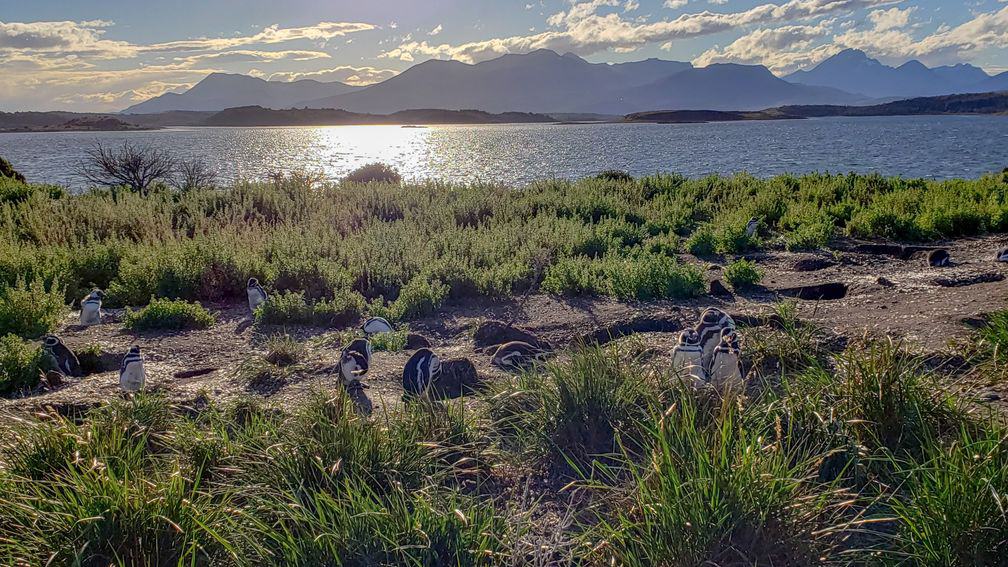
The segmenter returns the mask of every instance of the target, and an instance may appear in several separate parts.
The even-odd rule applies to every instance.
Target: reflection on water
[[[366,163],[379,161],[395,165],[407,179],[438,179],[457,182],[478,180],[516,185],[547,177],[577,178],[615,167],[639,175],[662,171],[696,175],[745,171],[759,176],[814,171],[853,171],[936,178],[969,177],[1008,167],[1008,117],[935,116],[931,117],[834,118],[809,120],[669,125],[633,124],[576,125],[494,125],[405,128],[397,126],[352,126],[289,128],[177,128],[146,132],[0,134],[0,153],[31,179],[81,187],[76,171],[87,147],[99,140],[107,144],[127,141],[167,148],[183,157],[203,155],[226,180],[264,178],[271,172],[298,170],[320,171],[333,180]]]

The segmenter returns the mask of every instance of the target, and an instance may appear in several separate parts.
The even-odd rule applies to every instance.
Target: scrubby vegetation
[[[974,180],[930,181],[855,175],[808,175],[760,179],[745,175],[691,179],[676,175],[657,175],[635,179],[609,174],[575,182],[548,180],[515,189],[490,185],[454,186],[441,183],[401,184],[397,182],[326,184],[305,175],[279,176],[267,183],[243,183],[224,191],[195,187],[183,192],[153,186],[148,196],[116,189],[96,189],[74,196],[4,178],[0,202],[0,288],[62,295],[64,303],[74,303],[94,286],[108,291],[107,306],[144,305],[153,297],[193,301],[244,300],[246,279],[256,276],[272,294],[301,293],[305,308],[294,295],[274,321],[292,317],[325,325],[362,312],[404,321],[430,313],[444,302],[476,296],[513,296],[538,288],[551,293],[604,295],[627,299],[686,297],[701,293],[698,263],[683,253],[705,257],[738,254],[763,247],[818,248],[836,236],[922,240],[1008,230],[1008,184],[1001,174]],[[36,335],[47,326],[0,327],[0,332]],[[749,238],[744,228],[751,217],[761,218],[760,235]],[[45,300],[45,316],[54,312],[52,302]]]
[[[204,329],[213,325],[215,321],[214,316],[199,304],[178,300],[152,299],[149,305],[137,311],[127,311],[124,320],[124,327],[135,331]]]
[[[739,259],[726,266],[724,270],[724,276],[733,289],[738,290],[743,290],[751,287],[759,283],[763,276],[762,270],[752,261],[744,259]]]
[[[753,367],[748,396],[735,401],[685,387],[648,361],[649,351],[633,339],[578,350],[463,403],[395,405],[380,416],[360,418],[342,391],[318,391],[296,409],[283,411],[250,399],[177,408],[155,395],[142,394],[80,414],[5,422],[0,451],[0,555],[6,563],[108,564],[141,564],[155,556],[160,564],[678,565],[719,564],[951,565],[999,563],[1008,535],[1002,501],[1008,487],[1008,436],[1001,423],[970,412],[932,376],[919,359],[890,342],[857,343],[838,353],[785,303],[767,327],[742,329],[747,365]],[[266,340],[263,356],[248,367],[249,380],[280,380],[301,371],[305,346],[284,335]]]
[[[42,355],[40,347],[26,342],[14,334],[8,334],[0,337],[0,396],[7,396],[22,390],[34,388],[39,381],[39,375],[42,365]]]
[[[397,184],[401,182],[401,176],[397,170],[385,164],[379,163],[372,163],[360,167],[346,175],[343,180],[344,182],[361,184],[374,183]]]

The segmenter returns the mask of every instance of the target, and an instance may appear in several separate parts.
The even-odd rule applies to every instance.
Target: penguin
[[[349,387],[355,383],[359,383],[361,377],[367,374],[369,367],[372,350],[370,342],[366,339],[355,339],[342,350],[338,368],[341,379],[344,385]]]
[[[376,334],[393,332],[395,330],[390,323],[385,319],[381,317],[372,317],[366,320],[362,326],[362,330],[367,337]]]
[[[710,383],[721,390],[738,389],[742,384],[742,377],[740,365],[740,349],[737,335],[734,329],[726,328],[722,333],[719,344],[715,350],[710,369]]]
[[[143,389],[145,384],[145,372],[143,359],[140,347],[134,344],[129,350],[123,359],[121,364],[119,378],[120,387],[124,392],[133,393]]]
[[[745,233],[748,238],[753,238],[756,236],[760,222],[757,217],[752,217],[748,222],[745,229]]]
[[[680,332],[678,343],[672,352],[672,369],[679,377],[684,378],[688,376],[693,376],[699,381],[707,381],[707,376],[702,363],[703,351],[700,344],[700,337],[693,329]]]
[[[102,301],[105,296],[103,291],[96,289],[81,300],[80,324],[86,326],[97,325],[101,323],[102,313],[101,309],[102,305]]]
[[[403,373],[402,386],[407,398],[415,396],[428,398],[434,383],[441,371],[441,361],[430,349],[422,348],[415,352],[405,365]]]
[[[517,341],[513,341],[501,345],[496,349],[492,360],[493,364],[505,369],[523,369],[542,361],[545,357],[546,351],[538,347],[525,342]]]
[[[45,355],[49,358],[54,370],[56,370],[67,376],[74,377],[82,377],[82,373],[79,361],[73,351],[66,346],[59,337],[52,335],[47,335],[43,341],[43,350]]]
[[[694,329],[699,338],[699,343],[703,353],[702,360],[704,368],[709,368],[716,348],[719,344],[722,331],[726,329],[735,330],[736,326],[734,321],[725,311],[712,307],[705,310],[701,316],[700,321]]]
[[[257,308],[268,300],[268,295],[262,287],[257,279],[253,277],[248,280],[247,291],[248,300],[250,311],[254,314]]]
[[[943,249],[937,249],[929,252],[927,256],[927,264],[931,267],[947,267],[950,262],[950,255],[948,251]]]
[[[1003,248],[998,252],[997,259],[998,262],[1008,262],[1008,248]]]

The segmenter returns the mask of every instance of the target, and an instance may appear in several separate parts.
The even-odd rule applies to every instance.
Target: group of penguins
[[[734,388],[743,382],[739,363],[740,351],[734,320],[724,312],[714,307],[705,310],[695,328],[682,332],[673,353],[673,370],[685,377],[692,377],[699,385],[708,384],[720,388]],[[364,337],[356,339],[342,349],[337,369],[342,382],[350,393],[359,393],[364,388],[360,380],[368,371],[372,353],[369,336],[395,331],[388,321],[380,317],[367,319],[362,327]],[[428,348],[420,348],[406,363],[403,374],[403,388],[407,395],[424,396],[429,392],[442,369],[441,360]],[[497,347],[493,357],[494,364],[506,368],[523,368],[542,360],[549,353],[541,347],[520,341],[512,341]],[[80,377],[82,373],[77,356],[55,335],[47,335],[43,341],[43,351],[50,367],[67,376]],[[119,379],[121,389],[126,392],[135,392],[144,388],[146,377],[140,346],[132,345],[120,364]],[[81,301],[80,323],[84,326],[101,324],[104,293],[95,289]],[[270,297],[256,278],[249,278],[247,285],[248,306],[252,313]],[[934,266],[947,266],[951,257],[946,250],[935,250],[928,254],[928,264]],[[760,221],[754,217],[747,223],[746,232],[750,237],[756,233]],[[1008,262],[1008,247],[998,251],[997,262]]]
[[[60,337],[50,334],[43,338],[43,355],[47,360],[47,367],[63,375],[73,377],[79,377],[83,375],[79,360],[73,351],[64,344]],[[120,365],[119,378],[120,387],[124,391],[130,393],[138,391],[144,387],[146,380],[143,357],[139,346],[133,345],[126,353]],[[106,295],[100,290],[95,290],[81,300],[80,325],[85,326],[100,325],[102,317],[102,301]]]

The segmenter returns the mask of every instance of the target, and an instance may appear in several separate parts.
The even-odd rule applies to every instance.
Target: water
[[[637,175],[659,172],[679,172],[690,176],[745,171],[758,176],[815,171],[848,172],[878,172],[882,174],[932,178],[975,177],[1008,166],[1008,116],[935,116],[929,117],[828,118],[811,120],[665,125],[644,124],[439,126],[427,128],[403,128],[396,126],[351,126],[288,128],[176,128],[144,132],[88,132],[0,134],[0,153],[31,180],[80,187],[85,183],[75,174],[87,148],[97,141],[115,145],[125,140],[166,148],[181,156],[204,155],[225,181],[264,178],[271,172],[297,170],[320,171],[333,180],[364,163],[379,161],[395,165],[406,178],[499,182],[513,186],[548,177],[579,178],[607,169],[622,169]]]

